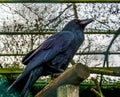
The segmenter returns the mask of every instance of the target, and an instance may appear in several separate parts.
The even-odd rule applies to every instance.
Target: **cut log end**
[[[85,65],[84,65],[81,63],[77,63],[75,67],[75,71],[80,78],[85,79],[89,77],[90,73],[90,72],[89,68]]]

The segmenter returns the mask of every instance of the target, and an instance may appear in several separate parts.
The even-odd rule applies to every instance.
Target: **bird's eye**
[[[77,23],[80,21],[76,20],[74,21]]]
[[[80,22],[79,20],[75,20],[75,21],[78,25]]]

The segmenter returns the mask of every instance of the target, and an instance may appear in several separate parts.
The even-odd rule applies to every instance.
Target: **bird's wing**
[[[53,36],[52,36],[43,43],[43,44],[30,54],[29,55],[29,56],[25,58],[27,59],[23,59],[29,61],[30,61],[25,69],[23,73],[23,74],[27,75],[26,74],[30,73],[30,71],[36,67],[41,65],[42,63],[47,62],[54,58],[57,54],[67,49],[70,44],[74,38],[74,34],[72,32],[64,31],[59,33],[58,33]]]
[[[49,38],[44,42],[37,48],[31,51],[22,59],[22,63],[25,65],[28,65],[29,61],[37,54],[39,53],[37,52],[40,52],[44,50],[47,50],[53,47],[53,46],[57,46],[58,44],[58,48],[60,45],[59,51],[61,48],[61,50],[66,48],[70,43],[72,40],[74,36],[69,32],[68,31],[64,32],[64,31],[60,33],[58,33],[54,35]]]
[[[26,65],[28,64],[30,59],[32,58],[34,54],[33,54],[36,49],[35,49],[31,51],[27,54],[26,55],[22,60],[22,62],[25,66]]]
[[[22,59],[22,63],[25,65],[28,65],[29,61],[38,53],[38,51],[42,50],[46,50],[50,48],[52,45],[52,43],[53,45],[56,39],[56,37],[57,35],[54,36],[52,36],[49,38],[38,47],[35,49],[31,51]]]

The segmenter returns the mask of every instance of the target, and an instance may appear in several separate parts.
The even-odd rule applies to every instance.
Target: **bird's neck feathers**
[[[62,31],[70,31],[72,33],[76,36],[78,36],[76,38],[80,39],[80,37],[84,37],[84,28],[76,27],[64,27]]]
[[[75,33],[74,36],[75,34],[78,42],[80,40],[81,42],[81,39],[84,40],[84,30],[77,30],[73,33]]]

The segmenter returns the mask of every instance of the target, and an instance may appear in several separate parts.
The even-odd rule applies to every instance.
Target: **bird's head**
[[[93,21],[95,20],[91,19],[87,19],[83,20],[76,19],[72,20],[69,22],[68,23],[64,28],[63,30],[69,30],[70,31],[80,29],[80,30],[84,30],[84,29],[87,25],[88,24],[92,22]]]

